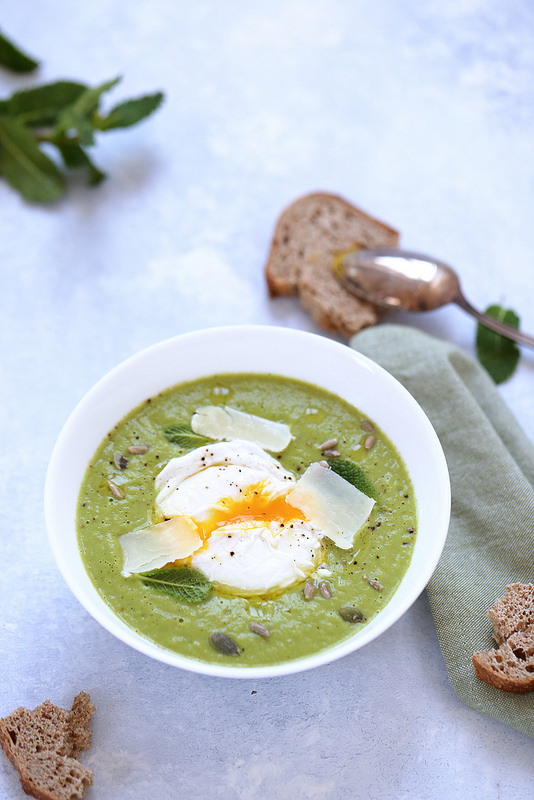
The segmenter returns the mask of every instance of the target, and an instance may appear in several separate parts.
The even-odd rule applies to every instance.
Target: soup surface
[[[154,643],[192,659],[241,667],[274,665],[322,651],[357,633],[387,604],[409,566],[416,534],[416,512],[412,486],[406,468],[393,445],[374,423],[345,401],[315,386],[272,375],[222,374],[180,385],[148,399],[115,426],[98,449],[88,467],[78,500],[77,530],[82,557],[91,580],[104,600],[126,624]],[[187,602],[144,581],[139,574],[123,575],[124,555],[119,537],[161,521],[155,512],[157,476],[168,462],[197,447],[197,441],[173,443],[168,431],[177,425],[189,426],[198,407],[222,405],[288,425],[293,438],[281,454],[273,456],[297,481],[313,461],[351,461],[370,480],[376,493],[376,504],[348,550],[324,538],[318,570],[287,588],[247,596],[213,586],[206,597],[198,602]],[[214,632],[222,632],[238,645],[238,654],[220,653],[209,640]],[[341,610],[348,608],[358,611],[354,615]]]

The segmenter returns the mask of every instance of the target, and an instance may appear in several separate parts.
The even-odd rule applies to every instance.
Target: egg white
[[[288,491],[295,486],[295,478],[258,445],[244,440],[212,443],[171,460],[156,478],[156,513],[165,518],[184,515],[196,522],[204,543],[186,562],[202,572],[217,588],[245,596],[272,593],[302,581],[316,569],[323,557],[322,535],[299,510],[285,502]]]

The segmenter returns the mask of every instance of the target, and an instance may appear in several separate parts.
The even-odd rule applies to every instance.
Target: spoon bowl
[[[455,303],[473,316],[484,326],[521,344],[534,347],[534,338],[503,323],[475,309],[464,296],[456,272],[446,263],[419,253],[388,248],[360,249],[340,254],[335,261],[333,267],[336,277],[349,292],[378,306],[415,312],[430,311],[451,303]]]

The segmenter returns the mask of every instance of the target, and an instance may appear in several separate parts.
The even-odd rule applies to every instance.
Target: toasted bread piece
[[[493,632],[499,648],[473,653],[473,662],[476,675],[483,681],[496,688],[515,693],[523,693],[534,691],[534,584],[515,584],[507,585],[505,596],[497,600],[487,614],[493,625]]]
[[[476,675],[482,680],[495,688],[514,693],[525,693],[534,691],[534,625],[530,625],[525,629],[515,632],[496,649],[473,653],[473,662]]]
[[[495,640],[500,644],[510,637],[514,633],[534,624],[534,584],[522,584],[516,583],[506,587],[505,597],[497,600],[488,612],[488,616],[493,625]]]
[[[397,231],[336,195],[320,192],[302,196],[284,210],[277,221],[265,270],[269,292],[272,297],[283,295],[298,295],[303,306],[320,326],[348,338],[362,328],[377,323],[381,312],[378,308],[349,294],[337,281],[331,269],[336,253],[356,247],[399,247],[399,235]]]
[[[0,720],[0,745],[18,772],[22,788],[26,793],[40,800],[74,800],[84,795],[86,790],[93,782],[93,772],[76,760],[79,752],[90,746],[92,736],[90,721],[95,709],[87,693],[81,691],[76,697],[70,711],[58,707],[47,700],[32,711],[20,706],[8,716]]]

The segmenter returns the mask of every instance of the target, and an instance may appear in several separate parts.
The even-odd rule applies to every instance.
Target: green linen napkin
[[[452,505],[450,528],[444,550],[427,590],[449,678],[459,698],[471,708],[496,718],[534,737],[534,693],[517,695],[495,689],[476,678],[472,662],[472,652],[493,647],[492,628],[486,613],[497,598],[503,596],[508,583],[534,583],[534,448],[502,399],[498,390],[483,368],[458,348],[407,326],[385,324],[364,330],[352,338],[350,345],[383,366],[403,384],[421,405],[435,428],[445,453],[451,477]]]

